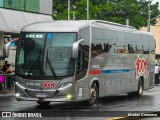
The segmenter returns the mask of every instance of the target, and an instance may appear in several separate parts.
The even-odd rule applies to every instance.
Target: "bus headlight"
[[[60,85],[58,89],[59,90],[65,89],[66,88],[72,85],[72,83],[65,83],[61,85]]]
[[[16,93],[15,96],[18,97],[21,95],[18,93]]]
[[[23,83],[19,82],[15,82],[16,85],[23,89],[26,89],[25,85]]]

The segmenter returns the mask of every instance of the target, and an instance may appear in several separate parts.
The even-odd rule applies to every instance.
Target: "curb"
[[[6,94],[0,94],[0,98],[13,97],[15,96],[15,93],[10,93]]]

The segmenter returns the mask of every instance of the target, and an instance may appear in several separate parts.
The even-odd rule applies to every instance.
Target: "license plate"
[[[42,98],[46,97],[46,93],[38,93],[37,92],[36,97],[44,97]]]
[[[40,97],[39,96],[38,101],[44,101],[44,97]]]

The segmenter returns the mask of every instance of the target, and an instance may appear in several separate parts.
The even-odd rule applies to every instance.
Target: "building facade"
[[[156,44],[156,48],[155,52],[156,54],[160,54],[160,17],[156,19],[158,20],[157,21],[155,26],[150,26],[150,32],[153,33],[154,39],[155,37]],[[147,27],[143,27],[142,26],[141,31],[147,31]]]
[[[1,7],[9,9],[24,11],[39,13],[48,14],[52,14],[52,0],[0,0],[0,7]]]

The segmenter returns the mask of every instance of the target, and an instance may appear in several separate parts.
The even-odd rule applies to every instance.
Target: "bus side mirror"
[[[3,46],[3,55],[0,56],[0,59],[8,58],[9,56],[9,51],[11,43],[17,42],[19,40],[16,40],[8,42]]]
[[[79,45],[80,43],[84,41],[84,39],[81,39],[79,40],[74,43],[73,42],[72,51],[72,58],[76,58],[78,53]]]
[[[9,51],[11,43],[11,40],[10,42],[6,43],[3,48],[3,54],[4,58],[8,58],[9,56]]]

